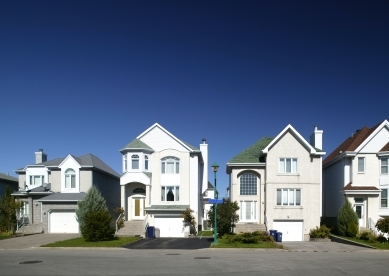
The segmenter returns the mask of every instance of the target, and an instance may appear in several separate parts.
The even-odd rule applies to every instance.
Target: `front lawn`
[[[334,236],[348,240],[363,244],[371,246],[376,248],[379,249],[389,250],[389,242],[385,243],[373,242],[371,242],[364,240],[356,238],[347,237],[332,235]]]
[[[116,237],[112,240],[107,241],[91,242],[86,242],[83,237],[79,237],[79,238],[70,239],[44,245],[40,246],[43,247],[119,247],[136,241],[140,239],[139,237]]]
[[[0,233],[0,240],[5,239],[11,238],[14,236],[12,234],[6,233]]]
[[[266,248],[264,249],[269,248],[283,249],[283,246],[277,244],[273,242],[268,242],[248,243],[243,243],[239,242],[229,243],[227,240],[223,239],[218,239],[218,244],[216,245],[212,244],[211,247],[212,248]]]
[[[197,235],[198,236],[213,236],[213,231],[211,230],[205,230],[203,231],[199,231]]]

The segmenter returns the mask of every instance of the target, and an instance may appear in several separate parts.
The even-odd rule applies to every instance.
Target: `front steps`
[[[234,229],[234,233],[238,234],[242,232],[247,232],[262,231],[266,231],[266,227],[265,224],[249,223],[238,223]]]
[[[134,221],[125,221],[124,223],[124,227],[120,228],[116,233],[116,236],[138,236],[145,237],[144,221],[142,220],[136,220]]]
[[[36,224],[26,224],[19,228],[15,233],[17,235],[24,235],[39,234],[44,232],[43,229],[43,225],[42,223],[38,223]]]

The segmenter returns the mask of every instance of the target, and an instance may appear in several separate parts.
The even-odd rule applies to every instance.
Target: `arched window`
[[[148,161],[148,156],[144,156],[145,161],[144,159],[145,162],[144,169],[147,170],[148,170],[149,160]]]
[[[179,159],[175,157],[166,157],[162,159],[161,160],[161,170],[162,174],[179,174]]]
[[[131,156],[132,162],[132,169],[139,169],[139,156],[135,154]]]
[[[258,178],[255,174],[249,173],[245,173],[240,176],[240,195],[257,195],[257,188]]]
[[[135,188],[133,191],[134,195],[136,193],[142,193],[142,194],[146,193],[145,190],[146,189],[140,188]]]
[[[70,168],[65,171],[65,188],[76,188],[76,180],[75,182],[76,175],[75,171],[72,169]]]

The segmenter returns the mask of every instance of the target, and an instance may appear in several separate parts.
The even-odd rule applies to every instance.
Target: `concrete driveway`
[[[131,249],[180,249],[189,250],[209,248],[213,242],[213,238],[209,238],[205,237],[206,238],[165,238],[147,239],[143,239],[133,243],[123,246],[124,248]]]
[[[11,239],[0,240],[0,249],[29,249],[39,247],[42,245],[59,241],[64,240],[80,237],[80,234],[52,234],[44,233],[42,234],[38,234],[18,237],[10,238]]]
[[[367,251],[376,250],[369,248],[353,245],[336,242],[307,242],[285,242],[277,243],[283,246],[288,250],[294,252],[346,252]]]

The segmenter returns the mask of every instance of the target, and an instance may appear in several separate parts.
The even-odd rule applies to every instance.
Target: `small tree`
[[[338,214],[337,225],[338,233],[342,236],[347,236],[352,234],[355,232],[354,229],[349,229],[354,227],[354,225],[358,226],[358,217],[356,213],[353,209],[351,204],[347,198],[345,198],[345,201]]]
[[[11,233],[13,234],[16,228],[17,223],[17,219],[16,215],[19,211],[21,205],[19,201],[15,200],[15,199],[11,194],[9,185],[7,185],[5,193],[3,197],[0,197],[0,232],[6,232]]]
[[[189,226],[190,228],[190,232],[192,233],[196,233],[196,222],[195,218],[192,214],[193,212],[194,211],[189,208],[186,208],[183,212],[182,210],[181,216],[184,220],[184,222],[185,226]]]
[[[228,234],[232,233],[232,229],[236,226],[235,224],[237,223],[239,219],[239,215],[236,213],[239,209],[238,203],[236,201],[232,203],[228,200],[223,200],[223,203],[217,205],[217,225],[219,236],[223,236],[224,234]],[[212,205],[208,213],[208,224],[214,227],[214,210]]]
[[[108,210],[105,199],[101,195],[100,191],[94,186],[87,192],[84,201],[78,202],[78,210],[76,210],[77,221],[79,222],[81,233],[86,241],[93,241],[106,240],[111,238],[115,231],[112,225],[112,217]]]
[[[384,233],[389,234],[389,218],[382,218],[378,220],[375,226],[380,232]]]
[[[88,191],[83,201],[79,201],[78,204],[78,208],[76,211],[76,215],[78,223],[79,221],[80,228],[82,228],[84,224],[85,216],[88,212],[104,210],[108,210],[106,203],[106,201],[102,196],[99,190],[94,186],[92,186]]]

